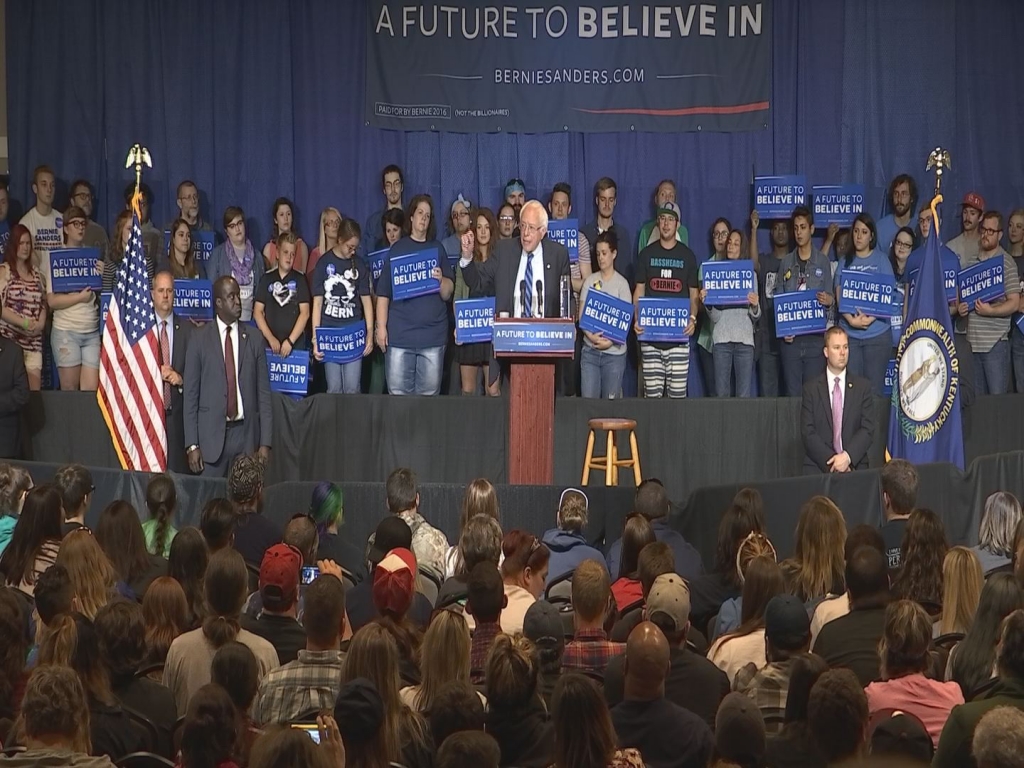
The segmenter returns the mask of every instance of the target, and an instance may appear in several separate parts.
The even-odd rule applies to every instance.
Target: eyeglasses
[[[240,228],[244,226],[244,221],[239,220],[230,223],[227,225],[227,229],[235,230]]]
[[[544,228],[543,226],[535,225],[525,222],[520,221],[520,229],[522,233],[529,234],[541,232]]]
[[[727,238],[730,232],[727,231],[717,231],[713,233],[714,239],[718,240]]]
[[[74,199],[93,199],[93,194],[87,190],[78,192],[71,196],[73,200]]]
[[[385,191],[397,191],[403,188],[403,181],[395,181],[393,182],[384,182],[384,187]]]
[[[79,219],[66,222],[65,226],[74,227],[84,229],[86,226],[86,221]]]
[[[512,222],[515,220],[513,215],[509,215],[498,216],[498,220],[502,222]]]
[[[992,235],[997,234],[1002,231],[1000,228],[979,227],[978,232],[983,235]]]
[[[896,240],[894,244],[896,248],[901,248],[910,249],[913,247],[913,243],[910,243],[903,241]]]
[[[193,194],[184,195],[178,199],[187,202],[194,202],[192,203],[198,202],[198,193],[191,193]]]

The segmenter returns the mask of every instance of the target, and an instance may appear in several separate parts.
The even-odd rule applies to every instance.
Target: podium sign
[[[548,319],[494,318],[492,343],[497,357],[533,356],[548,357],[572,357],[575,350],[575,325],[572,320]]]

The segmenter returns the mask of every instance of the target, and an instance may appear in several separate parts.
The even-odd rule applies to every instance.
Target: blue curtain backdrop
[[[991,206],[1007,211],[1024,201],[1024,148],[1019,128],[1024,121],[1024,91],[1019,87],[1024,20],[1018,0],[777,0],[773,5],[773,87],[771,122],[755,133],[474,135],[370,130],[363,121],[365,5],[352,0],[7,0],[8,98],[12,194],[31,206],[31,168],[49,163],[65,185],[79,176],[92,180],[99,194],[97,219],[109,228],[132,174],[123,168],[127,148],[137,140],[149,147],[156,167],[145,177],[156,194],[153,219],[164,225],[175,211],[174,190],[179,179],[193,178],[201,190],[203,215],[219,229],[224,206],[240,203],[249,216],[251,237],[259,247],[269,235],[271,202],[281,194],[296,200],[299,232],[313,243],[320,209],[330,204],[361,221],[381,205],[379,169],[393,161],[405,168],[407,194],[429,192],[445,211],[458,193],[494,207],[509,176],[525,178],[530,196],[543,196],[560,180],[573,184],[576,213],[583,222],[593,218],[592,184],[606,174],[618,180],[618,220],[634,232],[650,214],[652,188],[663,176],[676,179],[695,251],[708,250],[706,233],[716,215],[744,223],[749,213],[751,174],[802,173],[812,183],[863,182],[872,214],[882,214],[885,185],[895,173],[910,172],[930,192],[924,166],[928,150],[939,144],[952,152],[947,201],[976,188]],[[956,233],[958,209],[947,203],[944,235]]]

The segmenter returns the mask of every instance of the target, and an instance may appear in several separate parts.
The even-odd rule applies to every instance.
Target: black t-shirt
[[[635,276],[636,285],[645,285],[645,297],[689,300],[689,290],[699,288],[699,268],[696,256],[689,247],[676,241],[671,249],[665,249],[659,240],[647,246],[641,251],[637,260]],[[679,345],[671,343],[652,343],[657,348],[666,349]]]
[[[298,651],[306,647],[306,637],[305,632],[297,620],[289,616],[274,615],[263,612],[257,620],[247,615],[242,616],[240,622],[242,628],[265,639],[273,645],[278,654],[280,665],[296,660]]]
[[[241,554],[246,563],[259,568],[266,550],[272,546],[281,542],[281,532],[273,522],[261,514],[254,512],[244,512],[237,517],[235,525],[233,548]]]
[[[346,594],[346,606],[348,617],[353,633],[380,616],[372,600],[372,579],[366,579],[360,583]],[[422,593],[416,592],[407,616],[420,630],[425,630],[429,623],[434,608]]]
[[[312,281],[313,295],[323,299],[319,324],[324,327],[341,327],[357,321],[361,322],[364,316],[361,297],[370,295],[370,270],[361,261],[354,258],[341,258],[331,250],[318,260]]]
[[[172,735],[178,715],[174,696],[168,688],[150,679],[130,677],[125,679],[114,681],[113,693],[123,706],[143,715],[157,727],[160,741],[154,748],[157,753],[168,758],[173,757]]]
[[[304,274],[293,269],[282,278],[277,268],[264,274],[258,285],[254,300],[264,305],[265,319],[273,335],[280,342],[290,337],[298,318],[301,304],[311,304],[309,288]],[[305,331],[303,332],[293,348],[298,349],[306,349]]]
[[[167,561],[162,557],[150,554],[148,557],[149,563],[149,568],[128,585],[134,594],[137,601],[141,602],[147,589],[156,578],[167,575]]]
[[[888,569],[891,573],[899,570],[902,565],[902,554],[901,545],[908,521],[906,517],[886,522],[880,529],[885,546],[885,552],[888,563]]]
[[[341,535],[324,532],[320,537],[316,560],[332,560],[353,575],[357,583],[366,578],[366,572],[364,554],[359,548],[347,541]]]
[[[87,528],[84,525],[76,521],[67,521],[62,524],[62,537],[66,537],[70,533],[76,530]]]
[[[112,761],[134,752],[144,751],[146,746],[142,731],[134,727],[127,713],[118,705],[108,706],[91,699],[89,706],[90,735],[93,755],[108,755]]]
[[[813,652],[824,658],[830,668],[847,668],[855,673],[861,685],[866,687],[870,682],[880,680],[878,644],[883,633],[886,608],[880,608],[855,610],[824,625],[818,635]]]
[[[626,700],[611,708],[611,717],[621,748],[636,748],[641,752],[646,765],[652,768],[706,768],[712,755],[713,743],[712,731],[703,719],[663,697],[652,701]]]
[[[759,262],[758,281],[762,313],[759,321],[772,342],[777,341],[775,334],[775,317],[772,299],[776,291],[777,274],[783,260],[770,252],[759,255]]]

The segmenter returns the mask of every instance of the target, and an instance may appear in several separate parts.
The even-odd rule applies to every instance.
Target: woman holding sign
[[[254,303],[253,317],[269,348],[282,358],[288,357],[292,350],[306,350],[305,330],[310,314],[310,294],[305,275],[294,266],[299,238],[292,232],[284,232],[278,235],[275,245],[276,267],[262,277],[256,291]]]
[[[22,224],[17,224],[12,229],[6,248],[3,262],[0,266],[0,303],[2,307],[2,319],[0,323],[0,336],[16,343],[21,347],[30,390],[41,389],[42,340],[47,318],[46,293],[44,280],[40,271],[32,265],[32,236],[30,230]]]
[[[254,299],[254,291],[264,272],[262,257],[257,257],[253,245],[246,235],[246,226],[243,209],[236,206],[230,206],[224,211],[223,222],[228,240],[214,248],[207,263],[200,266],[200,273],[203,278],[214,282],[222,276],[232,276],[239,285],[241,304],[241,322],[251,321]]]
[[[485,371],[487,395],[500,396],[499,368],[493,357],[492,345],[488,342],[461,344],[456,351],[456,357],[460,365],[462,395],[476,395],[481,368]],[[467,256],[471,254],[474,261],[478,263],[486,262],[493,251],[493,246],[498,237],[497,221],[489,208],[482,208],[473,212],[472,230],[463,235],[463,249]],[[479,291],[471,290],[464,278],[461,266],[456,265],[454,299],[473,299],[486,297]]]
[[[889,283],[894,285],[894,275],[888,257],[877,249],[877,234],[874,220],[868,213],[860,213],[855,217],[852,229],[853,253],[838,263],[834,280],[837,299],[839,299],[840,325],[849,337],[849,356],[848,369],[852,375],[868,379],[875,395],[883,395],[885,374],[892,352],[891,326],[888,319],[864,314],[859,307],[851,314],[848,302],[844,302],[841,295],[842,276],[853,272],[870,274],[877,277],[887,278]]]
[[[50,259],[46,258],[43,265],[43,275],[48,288],[47,303],[53,314],[51,345],[56,360],[61,390],[97,390],[100,353],[99,312],[96,292],[89,288],[67,293],[54,293]],[[64,214],[64,231],[66,248],[83,248],[86,216],[80,208],[72,206]],[[104,262],[96,260],[96,271],[104,270]]]
[[[272,270],[277,265],[278,257],[278,249],[277,240],[279,235],[293,232],[294,213],[292,201],[285,197],[280,197],[274,201],[272,209],[273,227],[271,240],[265,245],[263,252],[265,270]],[[301,238],[296,235],[296,251],[293,261],[293,268],[301,273],[308,260],[308,248]]]
[[[615,399],[621,397],[622,383],[626,360],[626,345],[614,343],[602,334],[583,330],[584,340],[581,356],[581,395],[586,398]],[[596,252],[599,271],[588,276],[582,286],[579,305],[581,317],[590,290],[600,291],[626,302],[631,302],[632,294],[625,278],[615,270],[615,260],[617,256],[618,239],[614,231],[609,229],[598,235],[596,242]]]
[[[732,381],[735,374],[735,397],[751,397],[754,362],[754,323],[761,315],[758,292],[754,290],[747,294],[748,305],[744,307],[707,307],[712,323],[712,353],[715,378],[715,392],[718,397],[731,397],[733,392]],[[737,260],[748,253],[746,238],[739,230],[734,229],[728,234],[726,246],[726,259]],[[708,295],[706,289],[702,289],[700,295],[702,304]]]
[[[365,339],[360,350],[355,350],[347,362],[324,362],[327,391],[331,393],[358,394],[361,386],[362,358],[373,351],[373,306],[370,296],[369,271],[355,257],[361,238],[361,229],[354,219],[346,219],[340,224],[337,244],[319,258],[313,278],[313,356],[321,362],[335,354],[321,347],[318,328],[356,330],[361,325],[365,325]]]
[[[169,271],[175,279],[199,279],[199,274],[192,249],[192,243],[191,228],[183,218],[176,218],[172,224],[170,230],[170,240],[166,264],[161,263],[158,271]]]
[[[454,282],[448,258],[435,236],[436,228],[432,197],[420,194],[413,198],[406,211],[405,236],[390,248],[377,284],[377,312],[376,343],[385,353],[386,377],[390,394],[436,395],[440,391],[444,354],[449,332],[449,315],[447,304],[454,292]]]

